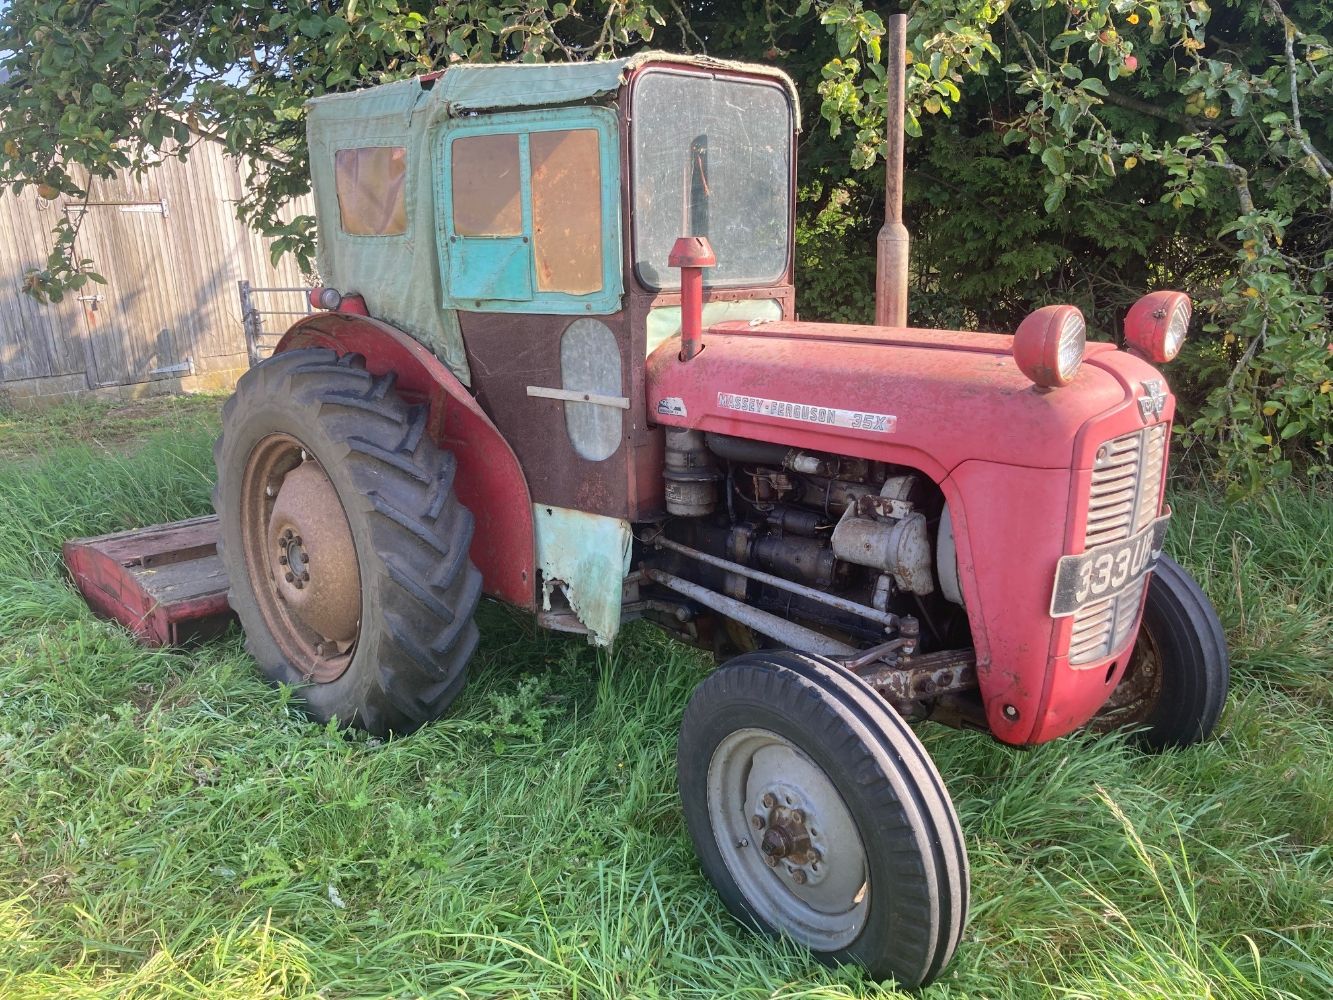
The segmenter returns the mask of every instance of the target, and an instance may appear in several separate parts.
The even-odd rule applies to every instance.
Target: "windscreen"
[[[717,266],[704,270],[704,284],[711,286],[759,285],[774,282],[787,271],[793,120],[787,93],[779,84],[670,69],[648,69],[636,82],[633,99],[633,142],[634,262],[641,282],[652,289],[679,288],[679,271],[666,264],[672,245],[682,234],[707,236],[717,257]]]

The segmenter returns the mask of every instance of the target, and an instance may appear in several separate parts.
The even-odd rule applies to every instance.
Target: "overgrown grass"
[[[709,667],[701,656],[639,627],[611,654],[539,632],[495,606],[484,610],[485,641],[456,714],[410,738],[383,743],[314,726],[256,676],[235,634],[190,652],[148,652],[91,615],[60,575],[61,539],[205,512],[210,488],[210,421],[155,437],[125,456],[91,445],[0,466],[0,989],[3,997],[811,997],[891,997],[894,989],[812,963],[800,950],[744,933],[727,917],[695,865],[674,791],[675,732],[686,695]],[[1172,546],[1215,597],[1234,646],[1235,690],[1218,738],[1203,747],[1152,759],[1111,740],[1069,739],[1026,752],[939,727],[920,730],[950,785],[966,830],[973,867],[974,914],[954,964],[927,997],[1320,998],[1333,996],[1333,701],[1329,678],[1333,625],[1333,496],[1289,491],[1227,509],[1208,494],[1177,494]]]

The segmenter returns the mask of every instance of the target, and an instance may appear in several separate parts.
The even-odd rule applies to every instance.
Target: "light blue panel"
[[[532,284],[530,274],[530,245],[526,239],[519,237],[487,237],[479,238],[457,237],[451,241],[452,274],[453,282],[451,293],[456,300],[501,300],[525,302],[532,299]]]
[[[476,311],[598,315],[619,312],[623,291],[620,197],[620,151],[616,112],[599,106],[563,109],[478,115],[442,121],[434,148],[436,204],[440,207],[437,236],[444,308]],[[591,128],[599,133],[602,216],[602,290],[585,295],[537,291],[531,246],[532,230],[530,194],[530,166],[527,150],[527,136],[531,132]],[[460,246],[478,240],[457,235],[454,229],[450,145],[454,139],[467,135],[519,133],[520,137],[521,185],[523,237],[528,239],[529,294],[523,299],[508,297],[483,297],[462,292],[460,287],[475,287],[472,275],[464,275],[464,258],[460,257]]]
[[[557,587],[564,593],[580,622],[592,632],[591,640],[598,645],[609,645],[618,633],[622,610],[623,584],[631,565],[631,529],[628,521],[542,504],[533,504],[537,558],[544,609],[550,610],[550,595]]]

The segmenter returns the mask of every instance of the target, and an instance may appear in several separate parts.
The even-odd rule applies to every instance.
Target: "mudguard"
[[[513,449],[459,380],[429,350],[397,328],[373,318],[339,312],[316,313],[294,324],[279,341],[274,353],[300,348],[317,347],[362,355],[371,374],[395,373],[397,390],[408,400],[429,406],[428,432],[436,443],[453,454],[457,462],[455,492],[477,522],[469,556],[482,574],[485,593],[527,611],[536,611],[535,547],[531,495],[524,475]]]

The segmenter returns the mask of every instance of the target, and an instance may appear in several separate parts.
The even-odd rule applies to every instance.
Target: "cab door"
[[[620,206],[621,170],[617,115],[608,108],[582,107],[451,119],[444,123],[435,147],[437,234],[444,307],[457,309],[477,398],[514,448],[527,475],[534,502],[617,518],[633,518],[630,501],[636,443],[648,436],[642,415],[642,366],[631,365],[630,331],[624,299]]]

